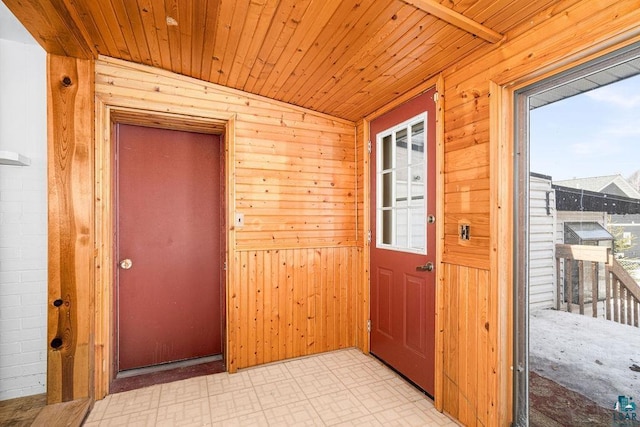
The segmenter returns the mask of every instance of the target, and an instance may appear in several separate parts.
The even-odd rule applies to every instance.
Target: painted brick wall
[[[27,167],[0,165],[0,400],[44,393],[46,384],[47,226],[46,111],[46,55],[40,46],[0,39],[0,151],[16,151],[30,158],[32,163]]]

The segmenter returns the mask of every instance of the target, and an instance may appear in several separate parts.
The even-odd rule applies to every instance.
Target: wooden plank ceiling
[[[555,4],[556,0],[193,0],[2,0],[49,53],[86,58],[104,55],[153,66],[297,105],[345,119],[356,120],[378,109],[394,98],[436,74],[484,44],[497,42],[511,29]]]

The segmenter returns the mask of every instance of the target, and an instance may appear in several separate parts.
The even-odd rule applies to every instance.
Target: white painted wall
[[[46,54],[39,45],[0,39],[0,151],[16,151],[32,159],[30,166],[14,166],[0,165],[0,401],[45,392],[46,374],[47,235],[46,96]]]

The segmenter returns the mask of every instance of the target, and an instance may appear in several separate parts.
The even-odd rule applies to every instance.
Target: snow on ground
[[[640,401],[640,373],[629,369],[634,365],[640,367],[640,328],[633,327],[602,319],[597,319],[587,316],[552,310],[539,310],[530,312],[529,365],[531,370],[589,398],[605,408],[612,408],[619,395],[633,397],[635,401]]]

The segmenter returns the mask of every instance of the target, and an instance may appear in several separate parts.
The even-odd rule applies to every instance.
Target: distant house
[[[615,254],[620,258],[640,258],[640,214],[629,214],[623,215],[619,214],[611,215],[610,222],[621,230],[621,237],[629,242],[628,243],[632,245],[623,252]]]
[[[636,199],[640,199],[640,193],[625,178],[618,174],[619,175],[613,175],[596,177],[578,178],[567,180],[555,181],[553,185],[590,191],[613,195],[621,196]]]
[[[558,181],[554,181],[554,188],[565,187],[567,194],[571,193],[571,189],[580,190],[582,205],[598,200],[602,209],[610,214],[609,223],[614,227],[619,227],[622,239],[627,239],[632,246],[623,252],[616,253],[617,257],[634,258],[640,258],[640,209],[638,205],[640,197],[640,192],[627,180],[620,175],[608,175],[610,176],[595,177]],[[605,194],[606,200],[600,195],[595,195],[590,192]]]

